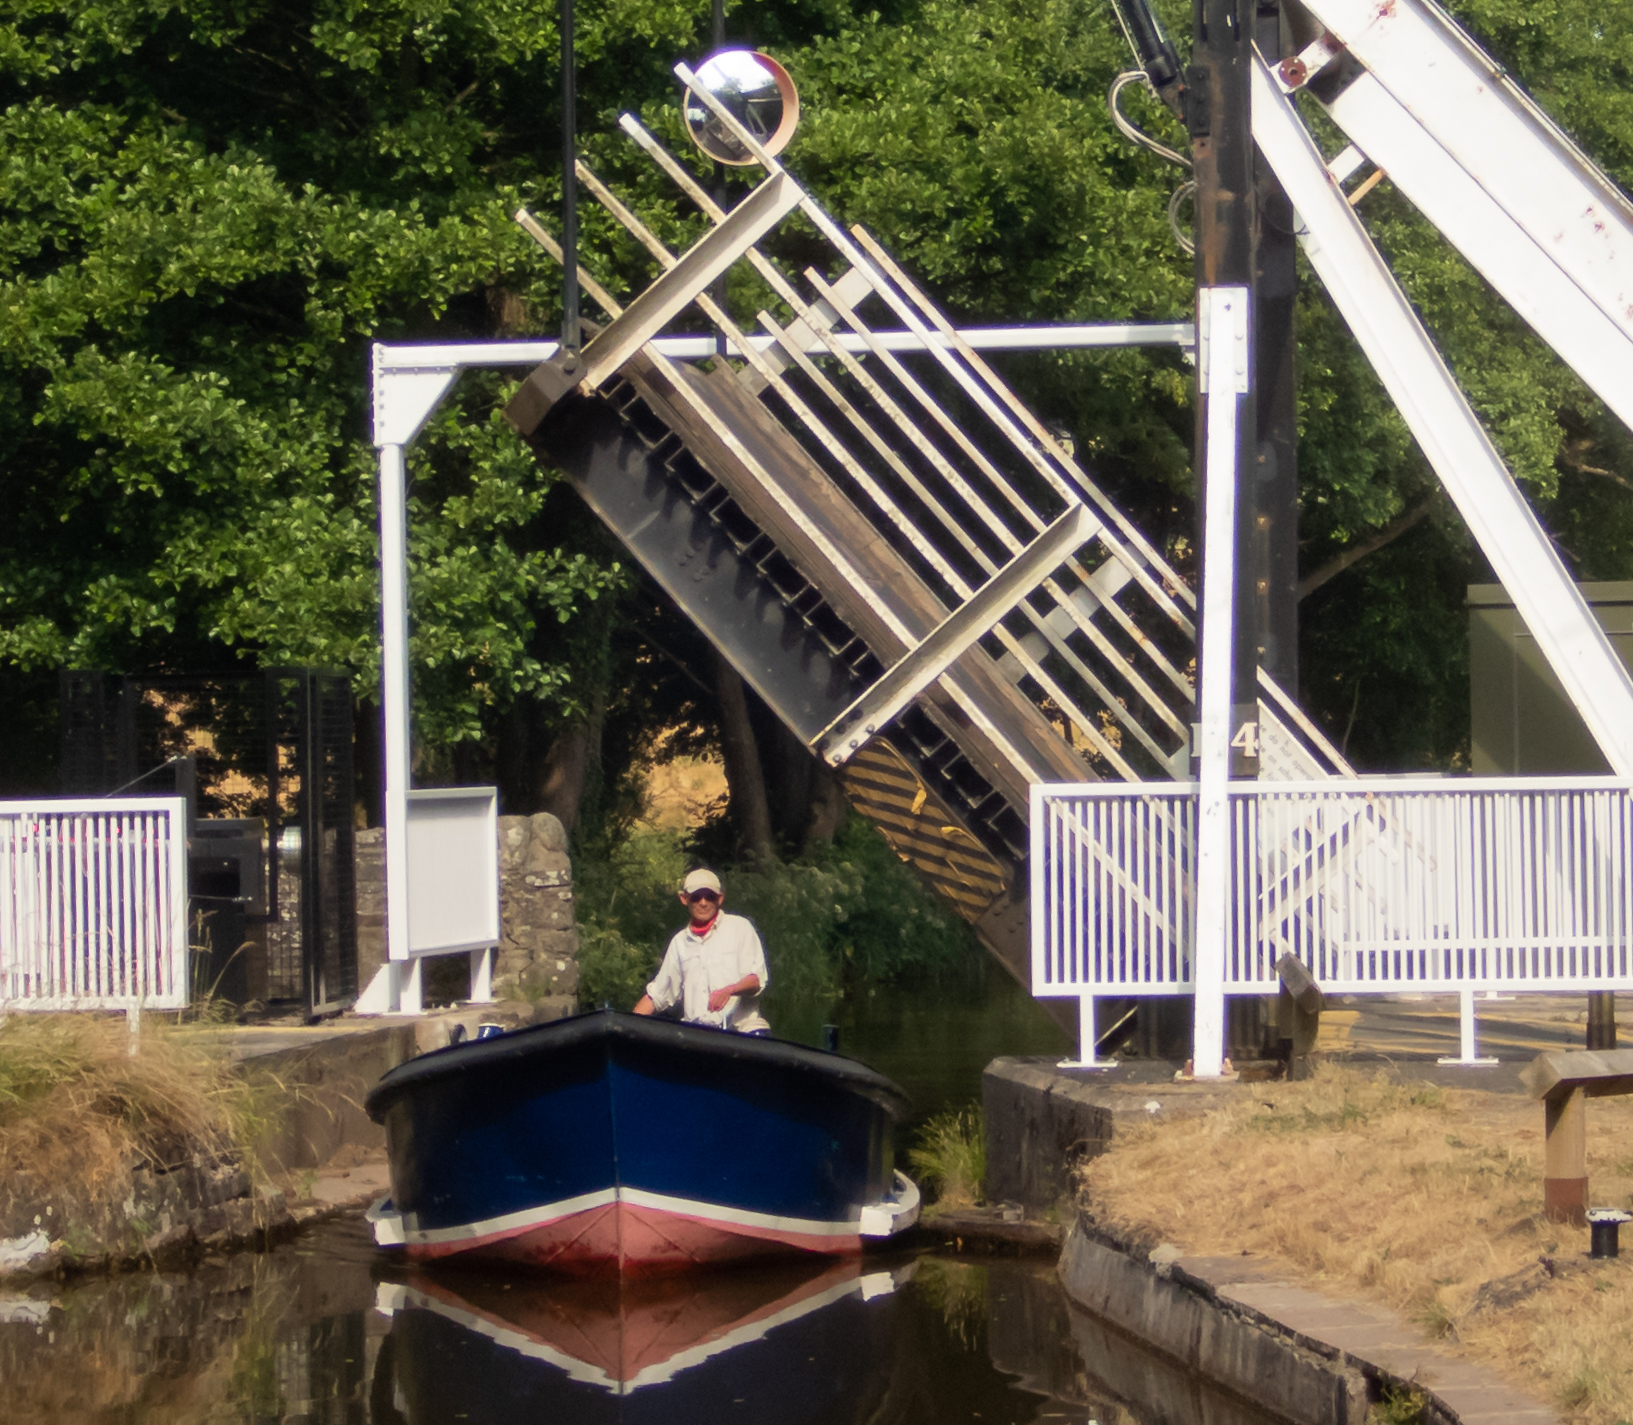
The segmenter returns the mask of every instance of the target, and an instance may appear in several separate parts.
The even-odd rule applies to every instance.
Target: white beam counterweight
[[[1315,144],[1261,59],[1254,59],[1252,106],[1255,141],[1300,214],[1303,248],[1364,351],[1614,771],[1621,776],[1633,776],[1633,682],[1411,306],[1326,167]]]

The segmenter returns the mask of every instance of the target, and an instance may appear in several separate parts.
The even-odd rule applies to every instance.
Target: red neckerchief
[[[706,938],[713,930],[717,926],[720,914],[720,909],[717,903],[715,912],[708,922],[700,926],[689,920],[688,930],[695,938],[702,939]]]

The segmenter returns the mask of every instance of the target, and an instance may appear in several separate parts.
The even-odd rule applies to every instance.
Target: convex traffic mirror
[[[768,154],[774,157],[786,147],[799,121],[798,93],[785,68],[764,53],[738,49],[712,54],[696,71],[697,80],[717,99]],[[691,138],[707,156],[726,165],[747,166],[756,161],[746,147],[696,94],[687,89],[683,114]]]

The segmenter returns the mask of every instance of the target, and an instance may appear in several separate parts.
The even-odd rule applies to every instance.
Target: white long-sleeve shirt
[[[721,911],[701,936],[689,925],[672,937],[657,975],[646,989],[656,1011],[664,1012],[680,1003],[684,1021],[745,1032],[770,1028],[759,1010],[760,995],[768,985],[768,973],[763,945],[753,923],[745,917]],[[712,991],[734,985],[750,974],[758,976],[760,992],[733,996],[720,1011],[710,1011],[708,1002]]]

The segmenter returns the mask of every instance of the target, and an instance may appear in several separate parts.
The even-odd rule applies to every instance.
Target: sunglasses
[[[689,902],[696,903],[701,901],[712,902],[718,902],[719,894],[713,890],[703,889],[690,894],[687,898]]]

